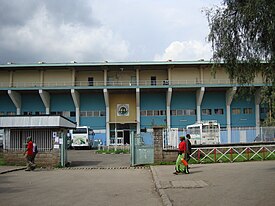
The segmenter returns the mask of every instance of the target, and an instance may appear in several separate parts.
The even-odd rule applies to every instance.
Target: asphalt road
[[[129,167],[130,165],[130,154],[96,154],[96,150],[69,150],[67,151],[68,161],[71,162],[71,167],[75,167],[96,168],[100,167],[101,168],[111,168],[116,167],[114,168],[121,167]]]
[[[138,206],[142,205],[145,206],[158,206],[162,204],[161,200],[157,192],[155,191],[151,173],[149,169],[73,169],[69,170],[55,170],[47,171],[39,170],[31,172],[22,171],[18,171],[0,175],[0,205],[15,206],[27,206],[34,205],[45,206],[52,205],[56,206],[63,205],[76,205],[117,206],[125,205]]]

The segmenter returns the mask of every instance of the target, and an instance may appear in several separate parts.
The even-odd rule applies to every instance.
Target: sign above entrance
[[[129,104],[117,104],[117,116],[129,116]]]

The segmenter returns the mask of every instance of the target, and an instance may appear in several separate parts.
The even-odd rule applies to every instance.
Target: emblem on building
[[[129,104],[117,104],[117,116],[129,116]]]

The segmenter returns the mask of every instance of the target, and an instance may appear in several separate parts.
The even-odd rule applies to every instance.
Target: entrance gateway
[[[130,135],[132,131],[135,133],[136,133],[136,124],[130,123],[124,123],[126,124],[118,123],[113,123],[111,124],[110,125],[110,145],[130,145]]]

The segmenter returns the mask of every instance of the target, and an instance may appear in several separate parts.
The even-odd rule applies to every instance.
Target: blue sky
[[[129,61],[174,60],[194,60],[211,58],[211,50],[209,45],[206,41],[207,35],[209,31],[206,17],[202,10],[220,4],[221,0],[196,0],[192,1],[176,0],[97,0],[15,0],[0,0],[0,63],[14,62],[19,63],[31,63],[40,61],[51,62],[66,62],[75,61],[80,62],[103,61]]]

